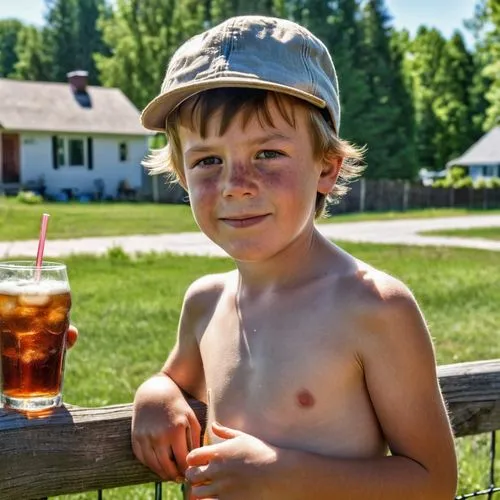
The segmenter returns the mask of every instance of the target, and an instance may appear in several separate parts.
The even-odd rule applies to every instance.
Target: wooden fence
[[[0,409],[0,499],[5,500],[30,499],[145,483],[151,483],[158,480],[157,476],[137,461],[133,455],[130,444],[131,404],[97,408],[81,408],[69,406],[60,408],[47,417],[29,419],[17,413]],[[456,437],[491,432],[500,429],[500,359],[440,366],[438,372],[442,390],[448,405]],[[204,423],[205,407],[194,399],[191,403],[200,421]]]
[[[500,188],[479,189],[469,188],[456,189],[452,188],[435,188],[405,181],[389,180],[371,180],[362,179],[352,184],[349,192],[339,203],[330,207],[329,212],[334,213],[362,212],[367,211],[404,211],[414,209],[437,208],[446,208],[451,207],[473,209],[487,209],[500,207]]]

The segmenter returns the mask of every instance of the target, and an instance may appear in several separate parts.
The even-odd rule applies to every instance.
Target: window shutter
[[[59,168],[58,159],[58,137],[56,136],[52,136],[52,151],[53,169],[57,169]]]
[[[93,138],[88,136],[87,141],[87,162],[88,168],[89,170],[93,170]]]

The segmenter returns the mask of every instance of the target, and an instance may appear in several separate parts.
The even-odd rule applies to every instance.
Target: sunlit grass
[[[467,238],[482,238],[496,240],[500,240],[500,226],[496,227],[487,227],[463,229],[454,229],[434,231],[428,231],[419,233],[423,235],[434,236],[447,236]]]

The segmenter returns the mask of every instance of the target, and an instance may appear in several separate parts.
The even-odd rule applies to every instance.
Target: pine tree
[[[0,21],[0,77],[4,78],[9,76],[13,73],[15,64],[18,60],[18,56],[16,52],[16,46],[19,34],[24,26],[22,22],[16,19],[4,19]]]
[[[411,76],[413,93],[413,101],[415,110],[416,142],[417,159],[420,167],[438,171],[444,167],[437,159],[436,151],[440,125],[434,109],[434,103],[438,96],[438,92],[435,80],[439,70],[445,48],[446,41],[439,31],[433,28],[429,29],[422,25],[418,30],[415,39],[411,42],[410,51],[407,55],[407,63],[408,72]]]
[[[435,76],[436,96],[432,106],[439,123],[439,130],[436,140],[435,163],[443,169],[446,162],[462,154],[467,145],[471,143],[472,130],[470,116],[471,107],[470,90],[472,85],[474,66],[472,57],[466,48],[462,36],[459,32],[455,32],[451,39],[445,44],[438,70]]]
[[[415,177],[418,166],[415,160],[413,129],[413,115],[408,93],[404,83],[402,65],[399,56],[391,51],[391,30],[389,24],[390,18],[382,0],[369,0],[363,10],[363,67],[365,71],[369,94],[368,105],[364,113],[364,129],[368,146],[367,159],[368,167],[366,173],[367,177],[376,178],[388,178],[411,179]]]
[[[67,80],[66,74],[70,71],[77,69],[86,69],[79,66],[78,55],[79,51],[77,41],[75,34],[77,29],[78,17],[77,0],[46,0],[46,4],[48,11],[46,18],[46,39],[48,52],[51,56],[52,80],[62,82]]]
[[[500,125],[500,2],[497,0],[489,0],[487,4],[487,10],[488,20],[492,26],[491,30],[487,35],[487,41],[486,46],[490,56],[490,63],[484,69],[484,76],[491,80],[491,84],[486,94],[486,98],[490,104],[486,111],[486,120],[483,129],[488,130],[496,126]]]

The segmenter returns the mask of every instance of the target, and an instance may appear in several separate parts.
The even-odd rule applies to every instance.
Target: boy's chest
[[[264,310],[261,315],[243,316],[234,310],[224,308],[215,312],[200,342],[207,387],[211,392],[215,415],[221,422],[255,434],[258,429],[261,436],[270,439],[288,434],[309,433],[316,435],[320,430],[340,424],[357,403],[352,398],[363,399],[365,391],[362,369],[357,360],[348,323],[331,322],[331,311],[322,311],[320,307],[307,313],[290,310],[286,313],[268,315]]]

